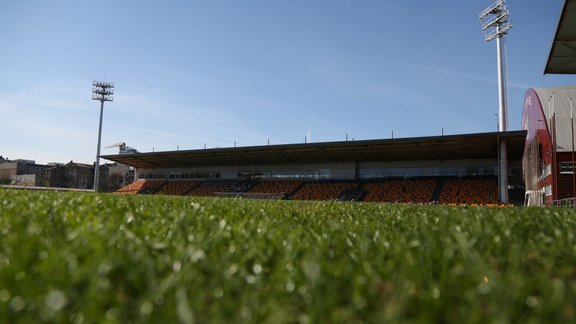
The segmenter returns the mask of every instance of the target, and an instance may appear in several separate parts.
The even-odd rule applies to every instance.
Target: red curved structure
[[[553,179],[552,167],[553,163],[553,150],[551,134],[549,129],[546,115],[543,109],[542,102],[538,95],[534,89],[529,89],[526,93],[524,103],[524,107],[522,119],[522,128],[527,131],[527,135],[523,158],[523,164],[525,185],[527,191],[535,191],[544,192],[547,204],[554,200]]]
[[[573,99],[576,99],[576,86],[536,89],[529,89],[526,93],[524,103],[524,110],[522,120],[522,128],[527,131],[527,137],[525,145],[523,158],[524,180],[527,192],[537,194],[544,200],[540,203],[550,204],[554,201],[576,197],[576,182],[574,146],[575,138],[574,130],[575,126]]]

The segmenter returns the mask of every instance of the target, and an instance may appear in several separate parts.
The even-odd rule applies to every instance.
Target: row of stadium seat
[[[375,182],[367,184],[362,188],[368,192],[363,201],[376,202],[388,202],[411,203],[428,203],[432,201],[432,194],[437,184],[437,180],[387,180],[383,182]]]
[[[226,193],[243,194],[247,197],[277,197],[281,199],[308,200],[336,200],[341,199],[371,202],[424,203],[438,202],[444,204],[488,205],[499,204],[497,181],[494,177],[489,179],[394,179],[374,181],[325,181],[279,180],[253,180],[247,181],[235,180],[181,181],[139,180],[116,191],[116,193],[134,194],[139,193],[156,193],[170,195],[216,196]]]
[[[310,182],[306,183],[302,189],[297,192],[291,199],[298,200],[338,200],[343,193],[348,190],[356,189],[359,184],[357,183],[346,182],[329,181],[321,182]]]
[[[159,189],[158,193],[168,195],[183,195],[189,192],[197,187],[201,185],[202,181],[170,181],[165,184],[161,187]]]
[[[252,187],[248,192],[253,193],[269,193],[279,195],[285,197],[296,190],[304,181],[298,180],[261,180]]]
[[[233,191],[236,185],[242,181],[235,179],[213,179],[204,181],[199,185],[187,192],[187,195],[198,196],[216,196],[220,193],[225,193]]]
[[[215,196],[219,193],[225,193],[230,192],[233,190],[233,186],[228,186],[206,185],[200,185],[187,193],[187,195],[198,196]]]
[[[467,204],[465,205],[477,204],[488,205],[499,204],[497,181],[496,179],[457,179],[453,180],[447,180],[444,185],[439,201],[442,204]]]
[[[132,194],[136,194],[153,189],[157,189],[166,183],[166,181],[160,180],[138,180],[134,182],[117,190],[113,193]]]

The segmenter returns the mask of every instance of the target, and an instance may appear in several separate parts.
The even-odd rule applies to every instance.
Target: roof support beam
[[[134,160],[136,160],[146,164],[150,166],[151,167],[162,167],[164,166],[156,162],[151,161],[148,157],[145,157],[133,156]]]
[[[294,161],[286,157],[277,150],[273,149],[267,148],[267,152],[268,151],[279,157],[285,164],[288,163],[294,163]]]
[[[429,145],[432,149],[436,156],[435,160],[442,162],[444,161],[444,159],[442,155],[439,151],[437,147],[434,143],[435,142],[432,141],[428,142]],[[443,143],[439,143],[440,145]]]
[[[333,162],[335,163],[340,161],[332,155],[326,152],[325,149],[319,146],[315,146],[314,149],[322,154],[326,157],[328,157],[327,161],[328,160],[329,162]]]
[[[373,147],[371,146],[373,145],[367,144],[365,146],[368,152],[369,151],[372,155],[376,156],[377,160],[381,160],[383,162],[388,162],[390,161],[388,157],[387,156],[380,153],[380,150],[371,148]]]

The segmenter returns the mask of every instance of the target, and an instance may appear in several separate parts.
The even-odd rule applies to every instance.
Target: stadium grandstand
[[[498,142],[503,138],[508,142],[509,194],[513,203],[522,203],[524,191],[521,173],[521,163],[526,135],[526,131],[512,131],[443,136],[294,144],[139,153],[108,155],[103,158],[134,167],[136,181],[116,193],[241,197],[304,200],[328,200],[382,202],[495,205],[500,203],[498,189]]]

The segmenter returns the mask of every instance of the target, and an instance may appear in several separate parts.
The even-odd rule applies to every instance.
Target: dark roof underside
[[[556,32],[553,41],[544,73],[547,74],[576,74],[576,0],[565,0],[564,5],[559,20]]]
[[[507,143],[509,160],[521,160],[524,148],[526,134],[525,130],[500,133],[485,133],[428,137],[315,143],[225,148],[125,154],[119,155],[106,155],[101,157],[109,160],[138,168],[162,168],[269,165],[311,164],[326,163],[370,162],[415,161],[436,160],[441,161],[467,159],[497,159],[498,138],[506,138]]]

